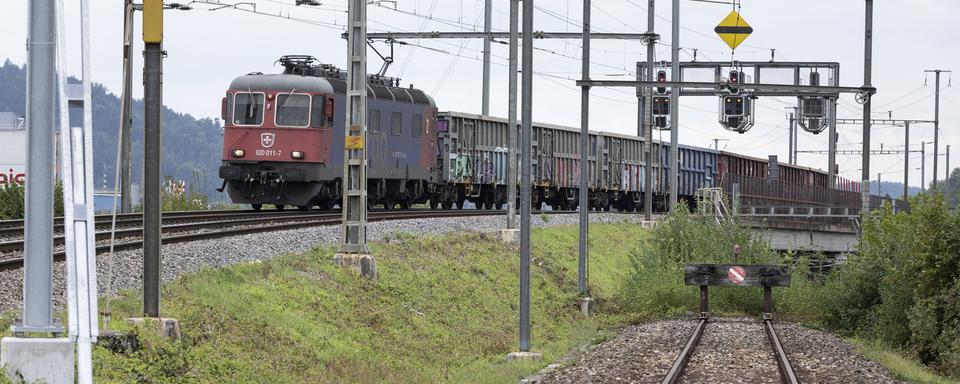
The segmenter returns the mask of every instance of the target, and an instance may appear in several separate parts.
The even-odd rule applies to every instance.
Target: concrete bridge
[[[827,210],[797,210],[781,211],[777,209],[761,210],[751,208],[749,212],[743,212],[738,217],[742,223],[754,229],[755,233],[769,242],[774,249],[780,251],[817,251],[832,256],[847,253],[856,252],[860,237],[859,212]]]

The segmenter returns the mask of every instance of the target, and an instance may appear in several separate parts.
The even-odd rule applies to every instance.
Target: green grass
[[[507,363],[504,356],[517,348],[518,264],[516,250],[484,234],[462,234],[417,238],[401,234],[399,243],[372,245],[380,273],[378,282],[369,282],[331,264],[332,248],[324,248],[298,255],[284,255],[270,261],[205,270],[165,285],[163,316],[181,319],[183,342],[171,343],[138,329],[144,348],[133,354],[116,354],[101,348],[95,351],[98,382],[456,382],[487,383],[514,382],[582,344],[600,341],[610,336],[607,329],[622,324],[626,318],[618,309],[616,296],[630,267],[629,252],[646,240],[646,232],[634,225],[593,225],[591,232],[591,288],[601,313],[587,318],[578,312],[576,288],[577,227],[534,229],[531,292],[532,350],[545,354],[545,362]],[[138,296],[129,293],[114,302],[114,319],[137,316],[141,308]],[[115,320],[113,327],[127,327]]]
[[[848,340],[857,347],[858,352],[868,359],[876,361],[888,368],[894,376],[900,379],[911,383],[926,384],[955,384],[960,383],[960,381],[945,378],[934,373],[929,369],[925,367],[913,360],[905,357],[875,342],[871,342],[860,339],[853,339]]]

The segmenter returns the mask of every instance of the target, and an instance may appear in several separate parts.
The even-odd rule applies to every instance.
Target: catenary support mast
[[[679,122],[678,120],[680,88],[671,86],[670,104],[671,126],[670,132],[671,142],[668,185],[669,184],[669,209],[672,213],[676,208],[678,200],[679,184],[678,186],[679,170]],[[672,27],[671,58],[672,62],[671,73],[671,81],[676,82],[681,81],[679,59],[680,0],[673,0],[672,9]]]
[[[588,253],[589,201],[589,146],[589,101],[590,86],[583,86],[581,93],[581,120],[580,153],[579,222],[578,284],[578,291],[582,297],[587,297],[587,278],[586,274]],[[583,0],[583,35],[582,46],[583,50],[582,57],[582,81],[590,80],[590,0]]]

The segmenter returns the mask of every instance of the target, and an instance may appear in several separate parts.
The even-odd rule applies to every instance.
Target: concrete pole
[[[921,190],[925,192],[927,187],[926,188],[925,170],[926,148],[927,142],[922,142],[921,159]]]
[[[581,92],[581,124],[580,147],[580,177],[579,200],[579,246],[578,269],[578,291],[582,297],[588,296],[587,289],[587,279],[586,272],[587,268],[588,246],[589,206],[588,202],[590,185],[588,176],[589,172],[589,100],[590,86],[583,86]],[[590,0],[583,0],[582,81],[590,81]],[[597,161],[599,165],[600,160],[598,155]]]
[[[519,13],[519,0],[510,0],[509,78],[508,134],[509,146],[508,177],[507,229],[517,229],[516,207],[517,197],[517,171],[518,167],[517,160],[517,100],[518,86],[517,82],[518,66],[518,35]]]
[[[788,153],[788,164],[795,164],[794,153],[794,132],[796,128],[796,124],[795,117],[794,113],[789,113],[789,130]]]
[[[533,73],[533,0],[523,0],[522,33],[522,84],[521,119],[522,123],[521,138],[522,165],[520,187],[521,200],[520,243],[520,283],[519,340],[521,352],[529,352],[530,348],[530,220],[532,205],[531,187],[532,135]]]
[[[863,105],[863,109],[862,178],[861,177],[863,187],[862,194],[862,211],[865,212],[869,211],[870,154],[871,113],[872,95],[867,95],[866,101]],[[872,35],[873,13],[873,0],[865,0],[865,41],[864,64],[864,87],[870,87],[872,82]]]
[[[951,200],[950,188],[951,186],[950,173],[951,175],[950,166],[950,150],[951,146],[947,144],[946,149],[946,162],[945,166],[946,170],[944,182],[944,190],[945,198],[948,208],[950,208]]]
[[[161,276],[160,265],[161,235],[161,209],[162,125],[161,115],[162,103],[162,62],[163,58],[162,43],[146,43],[144,54],[144,136],[143,237],[144,260],[143,281],[144,287],[143,310],[147,317],[157,318],[160,314],[160,280]]]
[[[909,173],[910,169],[909,165],[910,147],[909,135],[910,131],[910,121],[905,121],[905,127],[904,162],[904,172],[903,193],[902,198],[906,200],[909,196]]]
[[[828,143],[828,188],[832,189],[836,189],[836,178],[837,174],[836,165],[837,135],[836,129],[837,107],[837,99],[832,99],[830,102],[831,106],[828,132],[829,136]],[[836,86],[836,81],[834,85]]]
[[[124,32],[123,55],[123,88],[121,98],[121,110],[120,120],[121,138],[120,189],[121,194],[120,207],[120,213],[132,213],[132,202],[131,183],[132,173],[131,169],[132,153],[131,125],[132,91],[133,47],[133,24],[134,10],[132,0],[124,0]]]
[[[932,185],[935,191],[936,190],[938,175],[939,151],[939,127],[940,95],[940,79],[941,71],[936,69],[935,74],[936,79],[935,98],[935,107],[934,130],[934,138],[933,147],[934,151],[933,172],[933,178]]]
[[[491,70],[491,37],[488,35],[484,37],[483,54],[483,58],[482,113],[483,116],[489,116],[490,96]],[[485,22],[484,27],[484,32],[488,34],[492,32],[492,0],[485,0],[484,18]]]
[[[29,332],[62,333],[64,329],[55,323],[52,305],[53,291],[52,286],[54,178],[54,142],[53,138],[55,109],[56,46],[55,0],[34,0],[29,3],[29,26],[27,78],[27,147],[25,197],[25,229],[22,321],[12,327],[14,334]],[[63,132],[70,127],[62,127]]]
[[[646,162],[643,178],[644,178],[644,189],[648,188],[646,182],[651,169],[648,148],[648,139],[646,133],[646,114],[647,110],[645,93],[646,89],[642,87],[637,87],[636,91],[637,103],[638,107],[637,112],[637,137],[642,137],[645,142],[641,148],[641,159]],[[636,80],[640,81],[644,80],[645,63],[637,61],[636,64]]]
[[[878,195],[879,196],[883,197],[882,192],[882,173],[877,173],[878,179],[877,177]]]
[[[671,145],[669,171],[670,177],[668,181],[670,186],[669,209],[672,213],[675,210],[678,200],[679,157],[678,152],[679,132],[679,123],[678,119],[680,88],[675,87],[671,87],[670,112],[671,110]],[[679,60],[680,0],[673,0],[672,11],[672,36],[671,57],[672,61],[671,74],[671,80],[674,82],[682,81],[680,71]]]
[[[793,142],[792,152],[793,164],[796,165],[798,161],[798,156],[797,152],[799,144],[798,138],[799,132],[799,125],[797,120],[795,118],[794,122],[792,142]]]
[[[652,100],[653,87],[644,90],[646,106],[646,119],[643,120],[646,125],[644,131],[646,146],[646,159],[644,205],[645,220],[649,221],[652,220],[653,201],[653,166],[654,162],[653,131],[652,117],[653,99]],[[655,48],[655,40],[647,40],[647,79],[653,79]],[[655,0],[648,0],[648,9],[647,11],[648,23],[647,34],[653,34],[655,27]],[[638,77],[641,72],[638,67]]]

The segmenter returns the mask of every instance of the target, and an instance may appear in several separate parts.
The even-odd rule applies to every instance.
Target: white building
[[[13,112],[0,112],[0,188],[12,183],[15,184],[23,185],[25,181],[26,170],[25,166],[26,160],[26,131],[23,118],[17,117]]]

